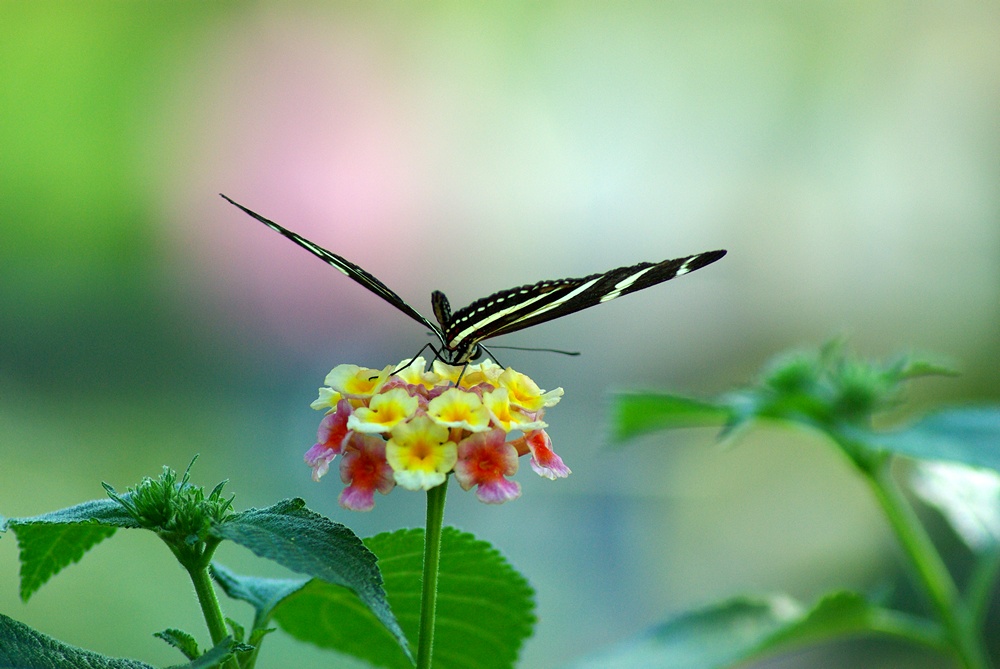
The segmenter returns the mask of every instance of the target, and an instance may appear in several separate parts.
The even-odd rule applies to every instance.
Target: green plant
[[[834,591],[808,606],[782,595],[739,597],[679,615],[638,638],[572,665],[573,669],[627,667],[702,669],[728,667],[809,643],[850,634],[876,634],[892,636],[935,649],[967,669],[991,667],[983,642],[982,627],[1000,563],[1000,409],[993,407],[948,408],[930,413],[904,428],[878,429],[880,414],[899,405],[906,383],[917,377],[952,373],[942,366],[907,355],[884,363],[864,361],[845,353],[838,341],[817,350],[783,355],[767,366],[754,384],[708,401],[678,395],[655,393],[622,393],[613,398],[613,440],[620,442],[657,431],[691,426],[722,426],[721,438],[732,440],[759,420],[806,428],[824,434],[868,484],[907,558],[916,586],[927,597],[930,615],[889,608],[863,593]],[[971,578],[959,587],[897,480],[926,503],[940,510],[973,553],[977,562]],[[907,461],[903,477],[893,466],[900,459]]]
[[[487,504],[515,499],[521,490],[511,478],[520,456],[530,454],[532,468],[543,477],[560,478],[569,474],[544,431],[543,411],[557,402],[562,390],[543,392],[527,377],[489,362],[465,367],[427,366],[419,359],[379,370],[344,365],[333,369],[313,406],[325,411],[316,443],[305,455],[318,480],[336,459],[345,485],[341,505],[361,511],[373,508],[375,491],[387,495],[395,485],[427,493],[426,528],[402,530],[360,539],[351,530],[307,509],[301,499],[284,500],[265,508],[236,512],[221,483],[208,493],[190,482],[190,468],[179,478],[168,468],[121,494],[107,485],[108,497],[31,518],[0,519],[0,530],[12,529],[21,548],[21,595],[25,600],[54,575],[121,528],[152,531],[165,543],[191,578],[209,631],[210,647],[203,652],[192,633],[172,628],[156,634],[184,654],[191,669],[253,667],[274,625],[301,640],[386,668],[512,667],[534,624],[532,588],[491,545],[443,524],[446,489],[451,476]],[[845,354],[837,343],[817,351],[783,356],[762,373],[757,383],[710,401],[655,393],[623,393],[614,398],[614,439],[619,442],[668,428],[721,425],[724,438],[733,439],[760,419],[802,425],[826,435],[870,486],[913,569],[916,584],[927,597],[930,614],[893,609],[862,593],[837,590],[806,606],[782,595],[737,597],[672,618],[638,638],[567,664],[567,669],[625,668],[720,669],[811,642],[862,632],[889,635],[933,648],[969,669],[990,667],[981,631],[1000,560],[1000,409],[983,407],[944,409],[899,429],[878,429],[875,418],[898,404],[908,380],[949,371],[940,366],[906,356],[887,363],[866,362]],[[144,669],[150,665],[67,646],[0,614],[0,667],[90,667],[96,669]],[[944,514],[977,558],[974,573],[960,588],[896,480],[892,464],[902,458],[911,463],[904,485]],[[230,541],[303,577],[275,579],[240,575],[211,560],[222,541]],[[214,586],[254,607],[254,619],[246,626],[224,616]]]

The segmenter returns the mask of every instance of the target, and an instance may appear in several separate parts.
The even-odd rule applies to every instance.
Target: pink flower
[[[468,490],[477,485],[476,497],[485,503],[498,504],[515,499],[521,494],[519,484],[506,478],[515,474],[518,468],[517,450],[505,440],[505,432],[498,428],[485,432],[474,433],[458,443],[458,458],[454,471],[457,479],[463,490]]]
[[[539,475],[553,480],[566,477],[572,472],[563,462],[560,456],[554,453],[551,440],[544,430],[534,430],[525,434],[518,442],[523,441],[531,453],[531,467]]]
[[[348,443],[346,452],[341,462],[340,473],[342,481],[349,485],[340,493],[339,502],[343,508],[358,511],[370,511],[374,505],[374,494],[376,490],[383,494],[390,492],[395,485],[392,469],[386,460],[385,443],[380,437],[357,433],[353,433]]]
[[[313,480],[318,481],[327,473],[330,462],[341,452],[348,439],[347,421],[353,409],[346,399],[342,399],[337,403],[335,412],[327,414],[321,422],[317,431],[317,443],[307,451],[304,457],[305,462],[313,469]]]

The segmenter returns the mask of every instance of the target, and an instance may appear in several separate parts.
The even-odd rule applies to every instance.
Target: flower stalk
[[[960,595],[958,588],[939,553],[914,512],[892,479],[890,469],[891,460],[887,459],[879,465],[866,477],[871,484],[876,497],[905,553],[913,566],[920,581],[951,640],[951,644],[962,666],[966,669],[988,669],[991,665],[977,633],[975,616],[971,615]]]
[[[448,482],[446,478],[445,482],[427,491],[427,500],[424,549],[420,624],[416,668],[421,669],[431,669],[433,645],[436,619],[436,606],[441,549],[441,542],[444,511]]]
[[[223,616],[219,602],[211,582],[211,578],[207,567],[188,569],[200,605],[211,637],[212,643],[216,644],[226,637],[227,633]]]

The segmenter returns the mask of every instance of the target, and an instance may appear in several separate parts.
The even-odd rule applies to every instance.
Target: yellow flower
[[[507,432],[514,430],[528,431],[541,429],[548,426],[542,421],[533,419],[520,410],[511,406],[509,399],[509,391],[505,388],[499,388],[493,391],[484,393],[482,401],[488,410],[495,425]]]
[[[325,409],[329,412],[335,410],[338,403],[342,397],[340,393],[328,387],[319,388],[318,394],[318,398],[311,403],[310,407],[316,410],[321,410]]]
[[[450,365],[440,360],[434,360],[432,366],[432,370],[440,379],[456,384],[460,375],[464,372],[465,366],[461,365]]]
[[[439,360],[433,363],[433,371],[440,379],[449,381],[464,388],[469,388],[485,382],[496,387],[498,378],[504,369],[490,359],[486,359],[482,362],[477,364],[457,365],[450,365]]]
[[[388,377],[394,366],[389,365],[380,371],[355,365],[342,364],[337,366],[326,376],[325,383],[334,391],[340,392],[343,396],[353,399],[371,398],[379,389]]]
[[[403,360],[396,367],[397,371],[393,376],[398,378],[410,385],[422,386],[427,389],[433,388],[436,385],[441,382],[442,378],[434,371],[426,371],[427,363],[423,357],[418,357],[411,360]]]
[[[428,490],[444,482],[448,472],[452,470],[457,460],[457,445],[449,439],[449,429],[434,422],[425,416],[417,416],[408,422],[399,424],[391,431],[391,437],[386,446],[386,456],[397,484],[411,490]]]
[[[478,432],[488,430],[490,426],[490,417],[489,412],[480,399],[475,393],[455,388],[451,388],[429,402],[427,408],[427,415],[436,423],[442,426],[460,428],[473,432]]]
[[[374,396],[368,407],[358,407],[348,420],[347,426],[350,430],[368,434],[389,432],[397,425],[413,416],[418,407],[418,398],[410,396],[403,388],[395,388]]]
[[[544,407],[550,407],[556,405],[563,394],[563,389],[559,388],[546,392],[542,391],[532,379],[508,367],[498,378],[499,386],[508,390],[511,404],[530,412],[535,412]]]

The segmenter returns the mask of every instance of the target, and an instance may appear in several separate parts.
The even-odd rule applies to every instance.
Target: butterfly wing
[[[443,341],[441,328],[426,318],[406,303],[393,291],[375,277],[357,265],[325,249],[234,201],[224,194],[220,194],[224,199],[249,215],[307,250],[383,299],[397,309],[430,329]]]
[[[701,268],[723,257],[727,251],[719,250],[655,263],[645,262],[579,278],[545,281],[502,291],[481,299],[454,313],[444,330],[445,347],[454,350],[469,350],[471,345],[488,338],[513,332],[564,316],[657,284]]]

